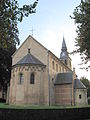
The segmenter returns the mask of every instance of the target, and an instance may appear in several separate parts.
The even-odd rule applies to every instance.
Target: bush
[[[0,103],[5,103],[7,101],[5,99],[1,98],[0,99]]]

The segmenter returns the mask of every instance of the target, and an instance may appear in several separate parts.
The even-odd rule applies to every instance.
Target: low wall
[[[36,110],[32,109],[0,109],[0,120],[78,120],[89,119],[90,117],[90,108],[76,108],[72,109],[34,109]]]

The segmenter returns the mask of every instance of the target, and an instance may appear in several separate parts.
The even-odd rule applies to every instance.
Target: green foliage
[[[88,97],[88,103],[90,106],[90,97]]]
[[[87,90],[87,95],[89,98],[90,94],[90,82],[87,78],[83,77],[80,79],[82,83],[86,86]]]
[[[39,0],[36,0],[33,4],[27,5],[23,5],[23,8],[19,7],[19,4],[17,0],[0,0],[0,83],[3,87],[8,85],[6,84],[9,83],[10,79],[11,67],[12,59],[11,57],[14,52],[15,52],[16,48],[16,44],[18,44],[19,46],[20,41],[18,37],[19,31],[17,27],[18,22],[22,22],[22,21],[24,17],[28,17],[30,14],[35,13],[36,9],[35,9],[37,5],[38,1]]]
[[[81,1],[80,5],[76,7],[73,13],[74,17],[70,17],[73,19],[74,19],[77,26],[77,31],[76,29],[77,34],[76,43],[76,50],[72,53],[80,53],[81,57],[83,63],[86,64],[90,59],[90,0],[81,0]],[[88,67],[90,67],[89,65]]]
[[[36,8],[35,10],[35,8],[38,2],[38,0],[37,0],[31,5],[23,5],[22,9],[21,7],[20,9],[19,4],[17,0],[0,0],[0,48],[6,48],[10,46],[12,45],[10,44],[19,44],[19,40],[18,35],[19,32],[17,27],[18,21],[21,22],[22,22],[22,21],[25,16],[28,17],[29,15],[30,14],[35,13]]]

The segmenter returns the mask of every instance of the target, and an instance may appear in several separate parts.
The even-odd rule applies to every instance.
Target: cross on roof
[[[34,30],[35,31],[32,26],[32,29],[30,30],[32,33],[32,37],[33,35]]]

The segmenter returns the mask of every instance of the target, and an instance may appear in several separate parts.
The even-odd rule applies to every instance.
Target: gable
[[[34,56],[44,64],[47,65],[47,52],[48,50],[42,45],[32,37],[30,36],[27,37],[27,38],[18,49],[12,56],[12,65],[14,65],[21,59],[26,55],[27,55],[28,51],[28,48],[30,48],[30,53]]]

